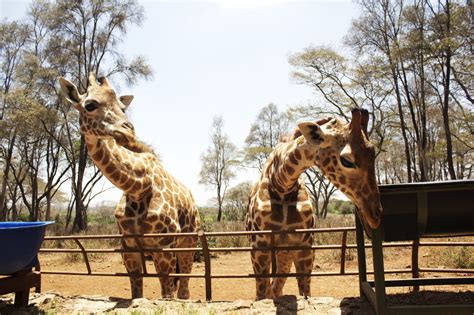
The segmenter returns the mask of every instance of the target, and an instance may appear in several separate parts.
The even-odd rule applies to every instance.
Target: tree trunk
[[[72,231],[75,232],[85,231],[87,228],[86,214],[86,210],[84,206],[83,197],[83,182],[87,159],[87,153],[84,136],[81,136],[80,145],[79,156],[78,171],[76,180],[75,203],[75,215],[73,223]]]
[[[321,215],[323,219],[326,219],[328,210],[329,198],[325,198],[323,202],[323,204],[321,208]]]
[[[449,100],[450,88],[451,66],[451,59],[452,53],[450,45],[446,49],[446,63],[445,61],[446,72],[444,80],[444,97],[442,107],[443,124],[444,126],[446,141],[446,155],[449,173],[452,180],[456,179],[456,173],[454,168],[453,157],[453,153],[451,132],[449,122]],[[450,13],[449,0],[446,0],[446,11],[445,11],[447,19],[446,24],[446,35],[449,39],[450,35],[450,27],[451,19]]]
[[[218,209],[217,222],[219,222],[221,221],[222,213],[222,204],[221,189],[220,185],[217,185],[217,193]]]
[[[398,79],[398,76],[396,72],[395,66],[390,55],[388,58],[389,60],[392,76],[393,81],[395,89],[397,104],[402,136],[404,143],[405,153],[407,172],[407,178],[408,182],[413,182],[412,175],[411,158],[408,139],[406,130],[406,126],[403,112],[402,103]]]
[[[4,161],[4,165],[3,174],[0,193],[0,221],[6,221],[7,217],[7,188],[10,170],[11,160],[12,160],[14,144],[17,136],[13,135],[8,147]]]

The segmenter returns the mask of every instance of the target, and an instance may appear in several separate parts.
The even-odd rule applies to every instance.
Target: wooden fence
[[[97,253],[112,253],[139,252],[142,258],[143,277],[180,277],[203,278],[205,282],[206,300],[212,300],[212,279],[233,278],[250,278],[316,276],[326,276],[359,275],[358,270],[347,270],[345,265],[347,249],[357,249],[357,244],[347,244],[347,236],[349,232],[355,232],[356,227],[342,227],[336,228],[303,229],[288,231],[248,231],[226,232],[208,232],[200,231],[196,233],[177,233],[130,235],[98,235],[64,236],[46,236],[44,242],[73,240],[79,248],[41,248],[39,253],[81,253],[88,272],[76,272],[56,270],[40,270],[43,274],[94,276],[128,276],[127,272],[96,272],[92,270],[89,260],[88,254]],[[281,274],[276,272],[276,250],[297,250],[300,249],[325,250],[340,250],[340,266],[339,271],[335,272],[287,273]],[[211,262],[211,253],[218,252],[241,252],[244,251],[270,251],[272,258],[272,269],[270,274],[238,273],[232,274],[212,273]],[[202,252],[204,263],[204,273],[178,274],[167,274],[149,273],[147,270],[145,256],[147,252],[198,252]],[[137,249],[109,248],[97,249],[85,248],[81,240],[102,239],[100,240],[112,239],[133,238],[137,240],[141,238],[166,237],[188,237],[191,236],[198,237],[202,247],[188,248],[145,248],[141,247]],[[294,233],[341,233],[341,244],[336,244],[305,246],[275,246],[274,235]],[[208,237],[220,237],[262,235],[270,235],[272,241],[271,246],[255,248],[249,247],[209,247]],[[412,268],[384,270],[386,274],[395,274],[410,273],[416,276],[421,272],[461,273],[474,273],[474,269],[419,268],[418,264],[412,264]],[[448,247],[455,246],[474,246],[474,242],[437,242],[423,241],[421,242],[391,242],[383,243],[383,247],[411,247],[417,250],[417,246],[444,246]],[[366,249],[373,246],[369,243],[365,243]],[[374,273],[370,270],[369,275]]]

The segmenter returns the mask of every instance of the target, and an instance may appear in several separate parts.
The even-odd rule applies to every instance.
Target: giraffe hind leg
[[[192,270],[194,257],[194,252],[182,252],[177,254],[177,265],[179,269],[178,273],[190,274]],[[189,288],[189,277],[179,277],[181,278],[176,278],[175,283],[178,282],[178,288],[177,297],[180,299],[189,299],[190,295]],[[191,237],[183,238],[183,242],[179,244],[179,247],[194,248],[196,245],[196,239]]]
[[[314,250],[301,250],[294,253],[294,260],[295,268],[297,273],[310,273],[312,272],[314,257]],[[297,281],[300,295],[308,298],[311,294],[311,287],[310,289],[311,277],[309,276],[304,276],[302,277],[297,277]]]
[[[251,258],[254,271],[255,274],[266,275],[270,274],[271,257],[269,251],[251,251]],[[262,278],[256,277],[256,299],[259,300],[268,298],[272,298],[272,292],[270,284],[270,278]]]
[[[292,255],[290,251],[277,251],[276,256],[276,273],[289,273],[291,268],[292,260]],[[272,284],[273,298],[276,298],[282,295],[283,288],[287,279],[288,278],[273,278]]]
[[[168,252],[154,252],[152,255],[154,264],[156,269],[157,273],[167,274],[174,273],[176,269],[176,258],[174,253]],[[173,298],[175,289],[174,283],[174,279],[171,277],[159,277],[161,288],[161,294],[163,298]]]
[[[142,273],[142,267],[140,254],[136,253],[124,253],[122,254],[124,264],[129,275],[130,282],[131,288],[132,299],[139,298],[143,298],[143,278],[140,274]]]

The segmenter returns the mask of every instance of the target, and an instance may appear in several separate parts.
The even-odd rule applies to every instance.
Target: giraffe
[[[288,141],[279,143],[266,161],[259,180],[250,194],[246,220],[246,229],[250,231],[271,230],[285,230],[314,228],[313,206],[303,181],[299,179],[300,174],[309,167],[318,166],[326,177],[348,197],[357,207],[363,220],[373,228],[379,226],[382,211],[374,167],[375,153],[373,145],[369,142],[367,133],[368,113],[365,109],[353,109],[351,122],[346,124],[335,118],[328,118],[315,122],[302,122]],[[313,249],[293,250],[281,250],[276,252],[276,273],[288,273],[294,262],[296,273],[308,273],[312,271],[314,256]],[[281,295],[286,278],[274,278],[270,284],[270,278],[256,278],[256,299],[275,298]],[[275,246],[301,245],[312,246],[313,238],[311,233],[289,235],[275,235]],[[269,274],[271,266],[270,251],[251,251],[251,259],[255,274]],[[252,235],[250,240],[253,248],[271,246],[270,235]],[[310,296],[310,276],[297,277],[299,295]]]
[[[200,229],[200,217],[191,193],[188,189],[165,170],[152,150],[137,139],[133,126],[124,113],[134,96],[128,95],[118,97],[107,79],[103,76],[97,80],[92,72],[88,79],[88,86],[86,94],[80,94],[76,86],[65,78],[59,78],[61,89],[67,101],[79,111],[80,131],[85,139],[89,156],[102,173],[118,188],[124,192],[115,210],[115,215],[120,232],[124,235],[136,234],[194,232]],[[191,273],[194,252],[170,253],[172,252],[150,252],[157,273],[169,274],[176,272]],[[197,239],[193,237],[164,237],[160,238],[123,238],[122,245],[123,249],[186,247],[195,247]],[[140,253],[124,252],[122,258],[130,279],[132,298],[143,298],[142,260]],[[161,293],[163,298],[173,298],[178,283],[177,294],[179,299],[189,299],[189,278],[160,277]]]

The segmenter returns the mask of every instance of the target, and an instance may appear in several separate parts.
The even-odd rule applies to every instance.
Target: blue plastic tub
[[[39,222],[0,222],[0,274],[11,274],[19,271],[27,267],[33,267],[35,262],[38,251],[42,243],[47,225],[54,223],[54,221],[41,221]]]

